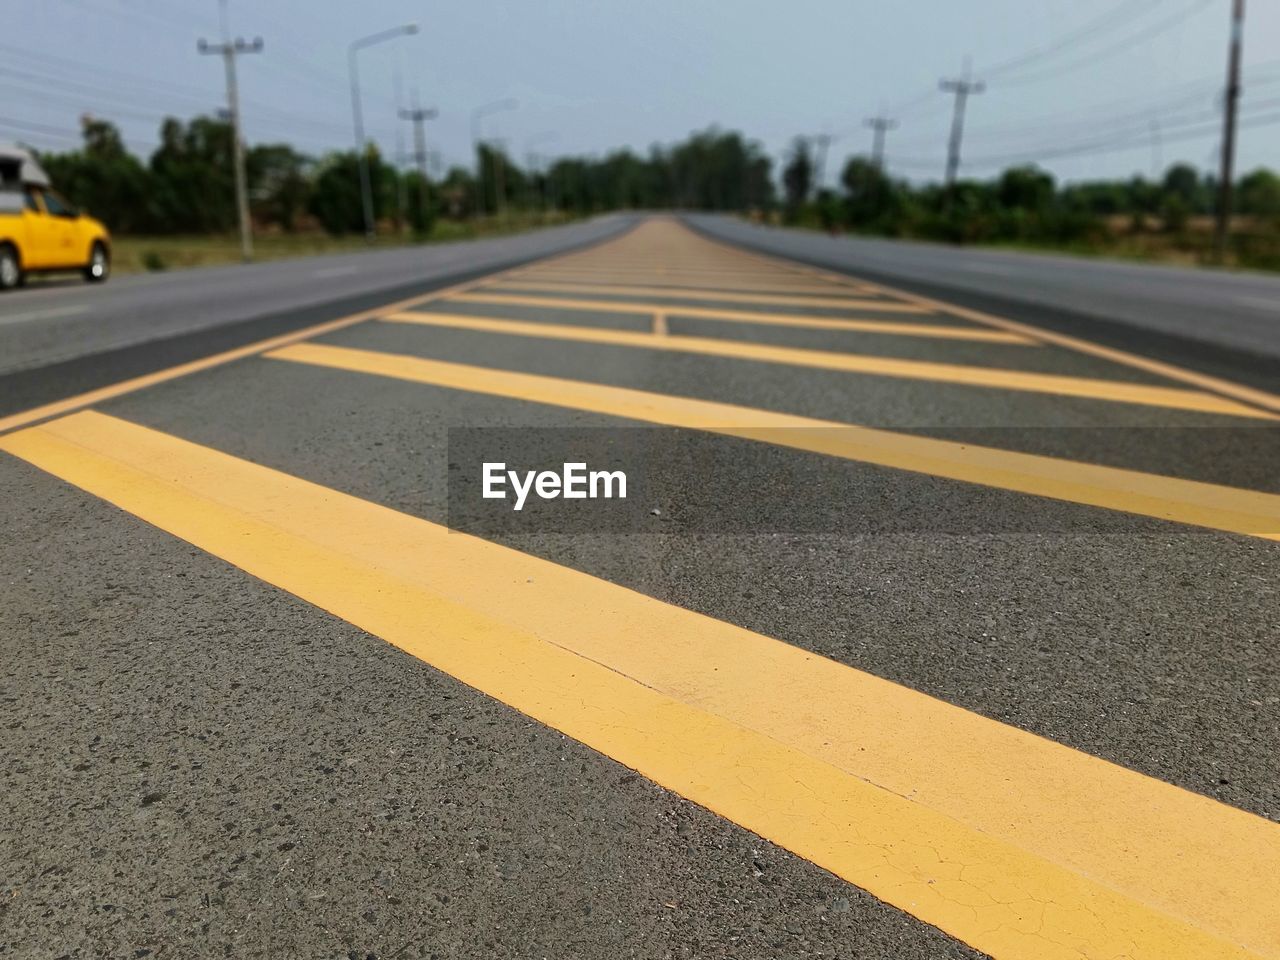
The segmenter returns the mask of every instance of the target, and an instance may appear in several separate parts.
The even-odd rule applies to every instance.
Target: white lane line
[[[1280,312],[1280,297],[1274,298],[1270,298],[1247,296],[1240,295],[1232,298],[1235,302],[1239,304],[1276,312]]]
[[[329,278],[350,275],[358,272],[358,266],[344,266],[340,267],[331,267],[319,269],[312,272],[312,277],[323,278]]]
[[[83,314],[90,309],[89,305],[71,306],[45,309],[5,315],[0,315],[0,325],[15,324],[33,320],[48,319]]]

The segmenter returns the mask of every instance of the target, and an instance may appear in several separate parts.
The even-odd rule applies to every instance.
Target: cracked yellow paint
[[[1,448],[363,629],[1002,960],[1215,960],[1280,957],[1280,912],[1273,910],[1280,867],[1280,826],[754,633],[696,614],[592,577],[129,422],[89,411],[0,437]]]

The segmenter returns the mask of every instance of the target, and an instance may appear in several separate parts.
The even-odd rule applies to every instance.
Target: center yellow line
[[[579,297],[569,298],[540,295],[527,295],[485,292],[467,292],[450,298],[474,302],[528,306],[545,306],[569,309],[631,309],[635,312],[657,308],[672,309],[669,305],[611,300],[597,300]],[[730,308],[711,308],[691,306],[677,308],[682,315],[715,319],[781,318],[786,320],[811,319],[809,315],[780,314],[762,311],[749,311]],[[846,309],[873,312],[921,315],[931,312],[914,305],[888,301],[864,299],[846,301]],[[989,334],[990,330],[952,324],[943,329]],[[1029,338],[1006,335],[1002,342],[1035,343]]]
[[[1280,541],[1280,495],[930,438],[765,410],[592,383],[349,348],[303,343],[272,351],[265,357],[558,406],[663,425],[709,432],[996,488]]]
[[[544,269],[528,270],[512,276],[524,279],[573,282],[616,282],[620,283],[685,287],[700,289],[722,286],[725,281],[719,278],[713,281],[703,278],[697,279],[666,275],[657,275],[651,272],[645,273],[610,271],[583,271],[548,267]],[[852,292],[852,287],[797,279],[777,278],[755,275],[749,279],[733,280],[733,286],[742,291],[763,290],[790,292],[813,292],[837,295]]]
[[[875,376],[920,380],[982,388],[1031,392],[1266,420],[1278,419],[1265,411],[1213,394],[1186,389],[984,367],[797,348],[683,335],[667,336],[658,341],[649,334],[585,326],[533,322],[433,312],[410,311],[387,314],[384,321],[529,337],[583,342],[783,364]],[[656,309],[668,315],[682,315],[684,309]],[[637,312],[654,313],[653,307]]]
[[[755,633],[669,605],[598,579],[114,417],[84,412],[0,438],[4,450],[364,630],[1001,960],[1239,960],[1280,957],[1280,914],[1271,909],[1280,863],[1280,826]]]
[[[694,300],[777,305],[873,309],[866,304],[892,303],[895,301],[842,297],[825,297],[818,295],[776,295],[701,288],[682,290],[655,285],[632,286],[588,283],[575,284],[517,280],[483,285],[480,290],[517,293],[524,291],[588,294],[611,294],[621,296],[645,296],[684,300]]]

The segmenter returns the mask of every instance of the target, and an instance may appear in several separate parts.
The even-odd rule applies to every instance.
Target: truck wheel
[[[91,250],[89,262],[84,269],[84,277],[89,282],[103,282],[108,278],[110,271],[110,257],[106,248],[101,242],[95,242]]]
[[[9,244],[0,244],[0,290],[12,289],[23,284],[24,276],[16,250]]]

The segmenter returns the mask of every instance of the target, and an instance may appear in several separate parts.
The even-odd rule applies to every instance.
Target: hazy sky
[[[397,71],[406,105],[416,88],[424,105],[440,108],[427,136],[446,164],[469,162],[471,111],[486,102],[514,96],[519,108],[485,118],[484,135],[503,138],[521,160],[531,145],[541,154],[600,153],[625,145],[644,150],[714,124],[743,131],[779,157],[796,134],[835,135],[825,170],[830,183],[847,155],[870,150],[863,120],[883,107],[902,124],[888,136],[888,165],[897,173],[925,180],[941,176],[952,101],[936,89],[939,78],[958,74],[966,53],[988,89],[970,101],[963,172],[984,176],[1014,161],[1035,160],[1066,180],[1146,173],[1182,158],[1206,169],[1216,164],[1218,101],[1225,72],[1230,0],[924,0],[893,3],[862,0],[435,0],[229,0],[232,34],[264,37],[265,52],[242,58],[240,76],[246,137],[252,142],[287,140],[314,154],[353,143],[345,51],[352,39],[401,23],[418,22],[422,33],[365,50],[360,57],[368,131],[390,156],[410,130],[394,118]],[[0,0],[0,140],[19,139],[48,149],[70,146],[84,111],[117,121],[139,153],[154,145],[159,117],[207,112],[224,104],[222,60],[196,54],[197,37],[219,38],[218,0]],[[1280,164],[1280,2],[1251,0],[1245,34],[1245,91],[1238,169]]]

